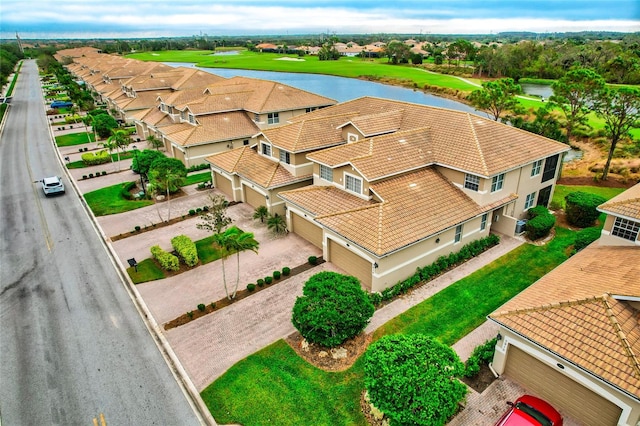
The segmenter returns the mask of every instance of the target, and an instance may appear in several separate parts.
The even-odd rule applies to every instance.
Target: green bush
[[[576,252],[581,250],[599,238],[601,234],[601,229],[597,227],[589,227],[581,230],[577,232],[574,244],[574,249]]]
[[[273,277],[269,276],[268,276],[264,278],[265,283],[268,285],[270,285],[273,281]]]
[[[246,286],[248,287],[246,287],[249,292],[251,292],[255,290],[256,286],[256,285],[251,283]]]
[[[302,296],[297,298],[293,308],[292,323],[304,338],[313,343],[317,343],[329,347],[337,346],[346,340],[355,336],[365,328],[375,309],[359,282],[355,277],[343,275],[333,272],[325,271],[314,275],[304,284]]]
[[[193,209],[190,209],[188,213],[190,216],[194,216],[196,213],[197,212]]]
[[[206,308],[206,306],[205,305],[201,303],[200,305],[199,303],[197,307],[199,311],[204,312]]]
[[[497,338],[493,338],[474,348],[472,353],[465,363],[464,377],[473,377],[479,373],[481,364],[488,365],[493,359]]]
[[[111,157],[107,150],[102,150],[95,153],[94,152],[82,154],[81,158],[83,162],[86,166],[90,166],[103,164],[107,163],[111,161]]]
[[[277,280],[280,279],[281,275],[281,272],[276,270],[276,271],[273,272],[273,278]]]
[[[371,403],[391,419],[391,424],[408,425],[444,425],[459,409],[459,403],[463,401],[467,392],[466,386],[456,378],[464,372],[464,367],[455,351],[450,347],[441,343],[432,337],[421,334],[395,334],[385,336],[369,346],[364,356],[364,385],[369,394]]]
[[[597,209],[598,205],[605,203],[606,199],[598,195],[580,191],[568,193],[565,199],[565,211],[567,220],[569,224],[582,228],[593,226],[599,215]]]
[[[529,209],[527,212],[528,219],[532,219],[538,216],[543,215],[549,214],[549,210],[544,206],[540,205],[541,206],[536,206]]]
[[[291,269],[288,267],[284,267],[282,270],[282,275],[287,276],[289,276],[291,272]]]
[[[216,305],[213,301],[210,305],[212,309],[215,309]]]
[[[547,212],[546,214],[541,214],[534,217],[527,222],[526,227],[526,233],[528,238],[532,240],[536,240],[547,236],[555,224],[556,219],[555,216]]]
[[[257,285],[261,287],[265,284],[265,283],[264,279],[261,278],[257,280]]]
[[[185,314],[187,315],[189,319],[192,319],[194,314],[193,315],[193,311],[189,311]]]
[[[309,256],[308,259],[308,263],[312,265],[316,265],[318,260],[316,256]]]
[[[173,248],[184,261],[188,266],[192,267],[196,265],[199,261],[197,249],[195,244],[190,238],[185,235],[179,235],[171,239],[171,243]]]
[[[134,227],[135,231],[140,231],[141,229],[141,227],[137,225]]]
[[[150,248],[150,250],[152,255],[160,264],[163,269],[170,271],[177,271],[179,268],[179,262],[178,258],[174,255],[165,251],[157,245]]]
[[[134,182],[126,182],[128,183],[123,183],[120,192],[121,197],[127,200],[131,200],[134,198],[133,197],[130,192],[132,189],[136,187],[136,183]]]

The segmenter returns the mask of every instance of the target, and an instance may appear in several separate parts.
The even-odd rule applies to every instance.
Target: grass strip
[[[133,210],[154,204],[152,200],[128,200],[122,196],[121,192],[123,188],[127,183],[122,183],[92,191],[84,194],[85,199],[95,216],[101,216],[120,213]]]
[[[95,142],[95,135],[92,133],[82,132],[74,133],[57,136],[55,137],[56,145],[59,147],[73,146],[77,145],[86,144],[91,142]]]

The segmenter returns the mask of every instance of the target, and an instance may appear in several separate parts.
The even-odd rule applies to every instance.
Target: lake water
[[[540,96],[546,99],[553,95],[553,92],[550,85],[532,84],[528,84],[520,84],[521,88],[522,88],[523,92],[527,94]]]
[[[366,96],[390,99],[467,112],[486,117],[487,114],[463,103],[448,99],[424,93],[420,91],[406,88],[350,78],[313,74],[262,71],[216,68],[197,67],[200,69],[226,78],[241,76],[274,81],[314,93],[342,102]],[[164,64],[176,67],[181,66],[193,66],[193,64],[168,62]]]

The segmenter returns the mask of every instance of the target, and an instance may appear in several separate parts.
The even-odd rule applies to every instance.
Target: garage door
[[[616,425],[621,413],[621,409],[604,398],[598,395],[556,370],[550,367],[518,348],[510,345],[508,349],[506,364],[504,375],[510,378],[538,396],[546,400],[565,414],[587,425],[600,426],[609,426]]]
[[[372,266],[370,262],[354,253],[330,239],[329,240],[329,260],[348,274],[358,278],[361,282],[362,286],[371,291],[372,273]]]
[[[232,186],[232,182],[228,179],[219,173],[215,173],[215,184],[216,188],[223,192],[229,198],[234,201],[234,196]]]
[[[318,226],[298,215],[292,213],[291,217],[291,221],[292,227],[291,231],[300,236],[311,243],[318,248],[322,249],[323,234],[322,228]]]
[[[262,205],[266,207],[266,201],[264,196],[255,190],[243,184],[244,192],[245,202],[252,206],[252,207],[256,208]]]

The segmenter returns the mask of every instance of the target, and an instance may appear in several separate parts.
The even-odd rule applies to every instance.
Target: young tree
[[[500,120],[503,114],[507,111],[511,111],[515,113],[521,112],[521,108],[515,95],[522,93],[520,85],[516,84],[512,78],[503,78],[497,80],[482,83],[482,89],[474,90],[469,97],[470,102],[477,108],[486,112],[496,121]]]
[[[225,261],[231,253],[231,245],[230,238],[236,231],[229,227],[225,232],[221,233],[217,233],[213,235],[214,242],[220,250],[221,258],[220,257],[221,262],[223,277],[223,283],[227,299],[232,300],[232,298],[229,293],[226,278]]]
[[[119,127],[117,122],[111,115],[104,113],[106,114],[99,114],[94,116],[92,125],[95,132],[102,138],[107,138],[111,135],[113,130]]]
[[[273,234],[277,235],[286,234],[287,230],[286,222],[284,218],[276,213],[274,216],[270,216],[267,220],[267,226],[269,230],[273,232]]]
[[[167,202],[167,222],[170,221],[171,206],[170,203],[170,194],[177,191],[186,178],[187,172],[183,163],[174,158],[159,158],[152,163],[148,176],[149,180],[148,190],[154,194],[165,193]],[[162,221],[162,216],[160,215],[158,206],[158,213]]]
[[[261,223],[264,223],[264,219],[269,217],[269,213],[267,207],[263,205],[256,207],[255,211],[254,209],[253,219],[260,219]]]
[[[222,232],[225,227],[232,223],[232,219],[227,214],[227,210],[229,203],[223,195],[218,194],[216,195],[209,195],[211,203],[207,212],[203,213],[201,216],[202,222],[195,225],[199,229],[203,229],[218,234]]]
[[[146,139],[149,144],[150,145],[155,149],[157,150],[164,145],[162,140],[151,134]]]
[[[237,264],[236,277],[236,281],[232,296],[231,297],[235,299],[240,278],[240,253],[246,251],[252,251],[257,254],[259,246],[259,242],[254,238],[254,234],[249,232],[244,232],[235,227],[230,228],[230,230],[235,230],[228,240],[228,247],[236,253]]]
[[[317,343],[329,347],[337,346],[346,340],[355,336],[365,328],[375,309],[367,294],[361,287],[359,281],[354,277],[328,271],[313,275],[303,286],[303,296],[297,298],[293,308],[292,323],[302,336],[310,342]]]
[[[436,425],[445,425],[449,418],[457,412],[459,402],[463,400],[467,391],[465,385],[455,378],[463,374],[464,366],[453,349],[428,336],[419,334],[399,335],[386,335],[370,346],[365,353],[364,382],[372,403],[392,420],[393,424]]]
[[[607,180],[610,166],[616,146],[620,139],[627,135],[630,129],[640,127],[640,90],[628,87],[622,87],[616,90],[605,88],[596,95],[594,106],[596,112],[605,122],[605,131],[611,142],[607,159],[603,171],[602,180]]]
[[[150,169],[153,162],[159,158],[166,158],[165,154],[159,151],[145,149],[137,154],[133,159],[131,168],[135,172],[140,174],[144,176],[147,175]]]
[[[123,150],[132,142],[129,134],[126,130],[118,129],[120,130],[112,129],[112,135],[108,138],[107,142],[110,146],[115,147],[117,153],[118,163],[118,169],[120,169],[120,151]]]
[[[562,77],[552,84],[553,94],[549,99],[551,103],[559,106],[566,119],[566,123],[567,139],[571,138],[573,130],[576,125],[585,123],[590,112],[589,108],[598,92],[604,88],[605,82],[603,78],[592,70],[580,68],[568,72]]]

